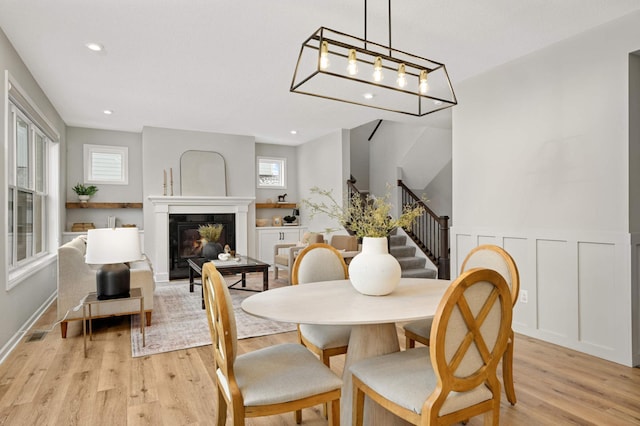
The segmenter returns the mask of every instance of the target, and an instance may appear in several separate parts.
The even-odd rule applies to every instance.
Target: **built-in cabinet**
[[[275,244],[292,243],[296,243],[302,240],[303,234],[307,231],[307,227],[297,226],[282,226],[278,227],[256,227],[256,243],[258,259],[266,263],[273,264],[274,256],[274,248]]]

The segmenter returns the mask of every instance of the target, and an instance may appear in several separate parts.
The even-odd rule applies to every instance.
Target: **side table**
[[[129,297],[113,299],[98,300],[96,292],[92,292],[88,294],[83,303],[83,335],[84,353],[85,359],[87,356],[86,329],[87,319],[89,323],[89,340],[92,341],[92,305],[96,305],[106,303],[126,300],[131,299],[138,299],[140,306],[140,327],[143,340],[143,346],[146,346],[145,335],[144,301],[144,299],[141,288],[131,288]],[[87,307],[88,309],[88,318],[87,315]]]

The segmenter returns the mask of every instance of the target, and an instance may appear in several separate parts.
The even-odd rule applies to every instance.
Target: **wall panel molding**
[[[451,241],[452,277],[458,276],[460,266],[469,250],[481,244],[495,244],[504,248],[512,255],[518,267],[521,281],[521,294],[526,291],[526,304],[520,298],[514,309],[513,327],[516,332],[629,366],[640,364],[640,323],[638,282],[640,275],[640,234],[583,231],[547,230],[474,229],[454,226],[451,230]]]

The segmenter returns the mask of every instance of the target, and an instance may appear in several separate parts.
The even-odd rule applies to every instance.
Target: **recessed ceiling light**
[[[96,43],[90,42],[85,45],[87,48],[95,52],[99,52],[104,50],[104,46],[98,43]]]
[[[368,100],[373,99],[375,95],[371,93],[366,93],[362,95],[364,96],[363,97]]]
[[[110,115],[113,114],[113,110],[106,109],[102,112],[106,115]]]
[[[290,134],[295,135],[297,134],[297,131],[296,130],[292,130],[291,129]]]

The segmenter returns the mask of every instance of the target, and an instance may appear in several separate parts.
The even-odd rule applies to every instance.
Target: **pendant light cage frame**
[[[420,117],[456,105],[457,101],[448,73],[444,64],[422,57],[325,27],[320,27],[302,43],[290,89],[292,92],[394,112]],[[353,73],[355,67],[357,73]]]

